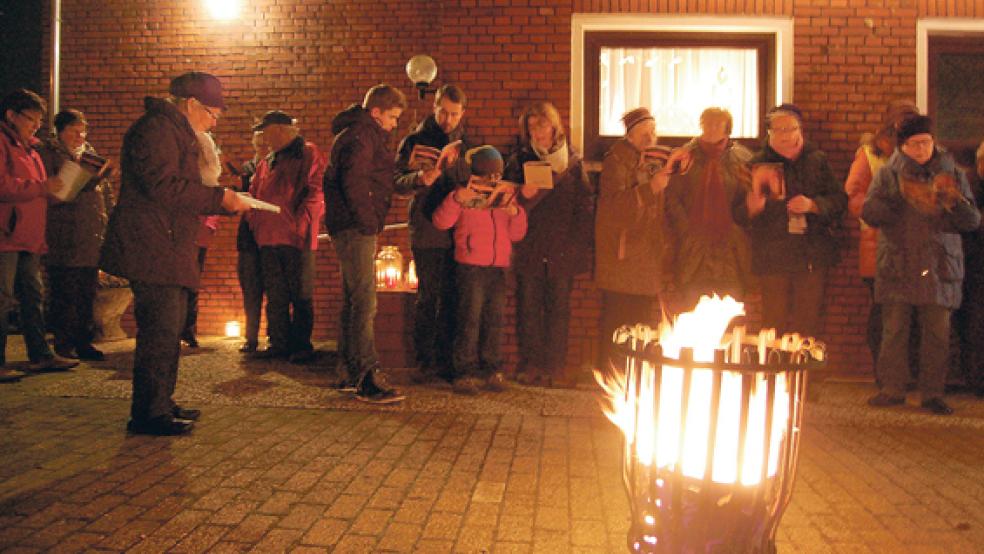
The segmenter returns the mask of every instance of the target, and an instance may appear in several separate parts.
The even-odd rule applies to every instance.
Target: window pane
[[[700,134],[699,115],[707,107],[721,107],[730,111],[734,119],[732,136],[736,138],[753,138],[758,136],[759,81],[756,49],[734,48],[619,48],[601,47],[600,54],[599,135],[619,136],[625,133],[620,118],[626,111],[641,106],[649,107],[656,119],[658,136],[695,136]]]

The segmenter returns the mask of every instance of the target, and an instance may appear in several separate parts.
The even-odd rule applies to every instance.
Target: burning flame
[[[607,396],[608,406],[603,407],[605,414],[625,435],[627,449],[633,449],[639,463],[672,469],[680,462],[684,476],[700,479],[705,475],[711,416],[713,369],[693,369],[684,428],[681,407],[685,374],[682,368],[666,365],[660,370],[648,362],[630,357],[625,370],[606,375],[596,371],[595,377]],[[764,374],[754,374],[743,448],[743,462],[740,476],[738,465],[741,429],[742,373],[723,371],[711,474],[714,482],[753,485],[761,480],[767,403],[767,382]],[[728,296],[721,298],[703,296],[694,311],[682,314],[671,325],[664,321],[657,332],[639,325],[631,335],[638,346],[652,342],[657,336],[665,357],[678,359],[682,348],[692,348],[694,361],[713,362],[715,350],[725,350],[726,361],[740,361],[744,330],[737,327],[731,335],[725,336],[730,320],[745,313],[743,304]],[[776,474],[781,442],[789,419],[788,383],[780,373],[776,379],[776,393],[773,410],[767,475]],[[765,330],[758,337],[759,363],[767,363],[768,348],[775,343],[775,330]],[[797,336],[788,336],[782,342],[798,348],[802,342]],[[627,379],[628,374],[641,373],[640,379]]]

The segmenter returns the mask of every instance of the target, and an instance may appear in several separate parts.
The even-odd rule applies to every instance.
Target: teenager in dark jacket
[[[338,346],[344,371],[342,387],[355,387],[357,398],[366,402],[387,403],[400,401],[405,397],[387,384],[385,374],[380,370],[378,356],[375,346],[373,322],[376,310],[376,298],[374,260],[378,234],[383,230],[392,195],[395,170],[394,153],[389,146],[389,136],[406,106],[406,99],[398,89],[383,84],[370,88],[361,106],[353,105],[337,115],[332,122],[332,130],[336,136],[331,152],[329,168],[324,177],[324,189],[326,209],[326,225],[338,258],[341,272],[343,300]]]
[[[963,171],[957,168],[951,155],[935,146],[930,118],[917,114],[900,122],[897,134],[898,147],[886,164],[877,173],[867,194],[861,215],[865,222],[879,229],[874,299],[882,305],[883,335],[878,362],[878,374],[881,380],[880,392],[867,402],[876,407],[903,404],[909,375],[908,346],[912,313],[917,313],[921,333],[919,387],[924,408],[937,415],[951,415],[952,410],[943,399],[948,363],[951,312],[961,305],[964,263],[960,232],[969,232],[979,227],[981,220]]]
[[[588,179],[579,156],[570,150],[557,109],[548,102],[538,102],[529,106],[520,118],[520,145],[505,164],[504,180],[524,184],[518,203],[527,211],[528,225],[526,236],[515,245],[514,265],[517,284],[517,335],[520,359],[516,379],[523,384],[570,386],[576,381],[566,368],[570,313],[570,298],[575,275],[590,270],[590,252],[593,241],[593,198]],[[552,188],[541,189],[526,183],[523,167],[528,162],[548,162],[552,178]]]
[[[196,240],[200,225],[199,215],[245,211],[249,208],[233,191],[204,185],[199,164],[200,149],[196,132],[212,128],[224,106],[219,80],[210,74],[191,72],[172,79],[169,98],[144,98],[145,112],[124,135],[121,159],[122,178],[119,202],[111,217],[100,260],[102,270],[129,280],[134,294],[134,313],[138,329],[133,367],[133,389],[129,430],[138,434],[173,435],[189,432],[201,412],[178,406],[173,400],[180,354],[180,337],[186,315],[188,291],[199,286],[200,275]]]
[[[459,154],[467,147],[462,120],[466,98],[461,89],[453,85],[444,85],[435,94],[434,112],[400,143],[396,164],[396,188],[398,193],[414,195],[410,205],[410,241],[418,279],[414,318],[414,342],[418,372],[413,379],[420,383],[431,381],[438,377],[449,378],[451,369],[451,346],[454,334],[454,275],[455,267],[450,231],[436,229],[431,220],[434,211],[456,185],[467,181],[470,171]],[[416,146],[425,146],[442,150],[456,142],[460,142],[444,153],[447,157],[438,168],[417,168],[413,153]]]
[[[45,261],[50,287],[50,322],[54,332],[55,352],[62,356],[97,361],[104,360],[104,354],[93,346],[93,308],[98,282],[98,265],[100,249],[105,236],[109,215],[115,203],[112,183],[105,177],[111,166],[107,163],[78,194],[73,201],[55,204],[49,207],[46,234],[49,249]],[[68,109],[58,113],[54,120],[56,134],[42,144],[39,150],[48,174],[56,175],[66,161],[78,162],[82,154],[95,154],[95,150],[86,142],[87,122],[82,111]]]
[[[32,370],[65,370],[77,364],[53,356],[46,341],[42,309],[43,301],[43,288],[40,269],[40,257],[46,250],[46,217],[50,194],[62,188],[63,182],[57,177],[47,175],[41,158],[34,148],[38,141],[34,135],[40,127],[46,108],[45,102],[34,92],[22,89],[9,94],[0,101],[0,230],[0,345],[0,383],[18,380],[22,373],[6,368],[5,350],[6,346],[8,312],[18,306],[23,334]]]
[[[770,110],[767,115],[768,141],[763,150],[755,154],[750,161],[753,167],[752,190],[740,188],[732,203],[733,220],[748,233],[751,251],[751,270],[760,280],[760,287],[768,293],[762,295],[762,327],[776,329],[779,334],[796,332],[806,336],[819,337],[822,330],[822,311],[827,273],[840,259],[839,245],[833,231],[845,215],[848,198],[829,166],[826,155],[813,144],[805,141],[802,130],[802,114],[796,106],[784,104]],[[756,178],[755,163],[777,164],[782,167],[782,178],[775,172],[775,183],[766,183]]]

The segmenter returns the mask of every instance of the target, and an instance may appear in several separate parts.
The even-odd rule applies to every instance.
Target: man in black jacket
[[[460,153],[467,149],[462,120],[466,98],[462,90],[455,85],[444,85],[435,93],[434,114],[427,117],[415,131],[405,137],[398,150],[396,185],[397,193],[414,194],[410,209],[410,239],[418,280],[414,320],[414,342],[418,368],[414,380],[420,383],[430,382],[438,377],[450,378],[451,346],[453,342],[455,289],[453,279],[454,274],[453,243],[450,231],[436,229],[431,222],[431,215],[456,185],[467,182],[470,172]],[[421,163],[422,156],[414,154],[417,145],[446,151],[437,164]]]
[[[357,398],[366,402],[389,403],[401,401],[405,397],[386,384],[385,376],[380,370],[374,339],[373,322],[376,310],[374,263],[377,235],[383,230],[393,191],[394,154],[388,143],[389,133],[396,128],[400,116],[407,105],[405,97],[398,89],[382,84],[373,87],[368,91],[361,106],[353,105],[338,114],[332,122],[332,130],[336,135],[330,156],[330,166],[324,177],[326,225],[336,251],[342,275],[343,297],[339,346],[341,361],[346,373],[342,387],[355,387]]]
[[[201,412],[176,405],[172,398],[176,383],[180,349],[180,336],[186,315],[188,292],[199,285],[198,249],[195,241],[200,224],[198,215],[246,211],[250,208],[232,191],[203,185],[198,162],[199,149],[196,131],[206,131],[214,126],[224,105],[220,83],[213,75],[192,71],[171,81],[168,99],[145,97],[145,114],[132,125],[124,136],[121,159],[122,177],[119,202],[111,217],[100,261],[103,271],[130,280],[135,299],[134,312],[138,329],[133,369],[133,390],[129,431],[137,434],[174,435],[189,432]]]

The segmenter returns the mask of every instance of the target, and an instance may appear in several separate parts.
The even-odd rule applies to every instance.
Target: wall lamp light
[[[421,54],[413,57],[406,63],[406,74],[417,90],[419,99],[423,100],[426,94],[436,92],[436,89],[428,89],[429,86],[437,76],[437,65],[433,58],[427,55]]]

